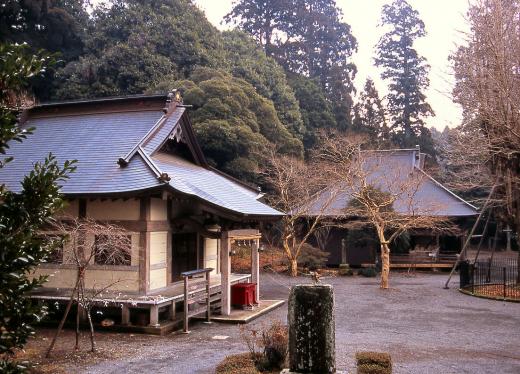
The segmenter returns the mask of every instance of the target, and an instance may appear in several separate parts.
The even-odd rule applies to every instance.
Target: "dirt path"
[[[516,373],[520,373],[520,304],[486,300],[460,294],[455,288],[444,290],[442,285],[446,278],[445,274],[424,274],[411,277],[394,273],[391,280],[392,289],[385,292],[378,289],[378,280],[374,278],[328,278],[323,281],[334,285],[335,297],[337,363],[338,369],[354,371],[354,352],[362,350],[386,351],[391,354],[395,364],[395,373]],[[238,326],[218,324],[207,325],[195,324],[190,335],[174,334],[162,337],[122,334],[100,334],[100,353],[89,360],[84,359],[66,367],[65,372],[76,373],[212,373],[216,364],[228,354],[246,351]],[[262,274],[262,298],[287,298],[290,284],[310,282],[307,278],[291,279],[284,276]],[[246,326],[250,328],[266,323],[271,319],[286,320],[287,307],[285,306]],[[65,340],[59,348],[63,352],[71,349]],[[216,335],[230,336],[225,340],[213,340]],[[48,331],[40,331],[39,339],[44,339]]]

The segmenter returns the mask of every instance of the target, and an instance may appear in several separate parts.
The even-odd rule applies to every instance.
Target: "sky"
[[[460,123],[461,115],[461,108],[451,101],[451,91],[454,83],[448,57],[464,39],[464,33],[469,30],[464,16],[468,8],[468,0],[409,0],[410,4],[419,12],[421,18],[425,24],[427,36],[418,40],[415,45],[420,55],[424,56],[431,67],[429,75],[430,81],[430,86],[426,93],[428,100],[437,116],[427,119],[427,126],[442,130],[446,126],[454,127]],[[380,71],[374,64],[375,46],[384,30],[379,26],[381,7],[390,0],[337,0],[337,6],[343,10],[343,21],[351,25],[353,34],[358,39],[358,51],[353,57],[353,62],[357,65],[358,71],[355,81],[356,89],[361,90],[367,77],[372,78],[381,95],[387,94],[386,83],[380,79]],[[232,9],[233,0],[195,0],[196,4],[205,12],[209,21],[222,30],[230,27],[221,23],[222,17]]]

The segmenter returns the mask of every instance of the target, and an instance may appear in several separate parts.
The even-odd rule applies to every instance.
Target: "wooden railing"
[[[393,265],[393,267],[403,267],[399,265],[402,265],[416,267],[426,266],[430,265],[445,266],[447,267],[452,265],[456,261],[457,257],[456,253],[435,253],[427,251],[416,251],[408,254],[391,254],[391,262]]]
[[[180,273],[184,281],[184,324],[183,333],[189,333],[189,318],[200,314],[204,312],[206,313],[206,321],[210,323],[211,313],[211,304],[212,300],[210,292],[210,274],[213,269],[211,268],[206,268]],[[194,308],[190,310],[190,305],[194,305]]]

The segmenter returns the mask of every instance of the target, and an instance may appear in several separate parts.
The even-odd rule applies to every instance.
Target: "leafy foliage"
[[[193,106],[191,114],[197,136],[210,163],[219,168],[242,178],[251,180],[260,160],[258,155],[266,152],[270,144],[275,144],[281,153],[294,155],[301,157],[303,150],[302,143],[289,132],[278,119],[276,111],[272,102],[258,94],[253,86],[242,79],[236,78],[223,71],[204,67],[197,67],[191,75],[191,80],[182,80],[171,82],[163,82],[154,89],[162,92],[167,87],[179,89],[183,95],[185,103]]]
[[[82,17],[88,19],[86,11],[81,5],[82,1],[25,0],[21,1],[11,0],[3,1],[0,10],[0,42],[19,43],[29,42],[32,47],[38,49],[44,49],[51,52],[61,52],[64,59],[69,60],[79,55],[82,51],[83,45],[81,37],[82,28],[77,21]],[[75,18],[70,13],[73,9],[77,13]]]
[[[377,145],[388,143],[390,136],[386,118],[386,110],[372,79],[368,78],[365,83],[364,90],[360,95],[360,97],[354,108],[354,126],[355,130],[367,134],[372,141]]]
[[[293,90],[299,103],[301,115],[303,122],[304,129],[303,136],[303,142],[306,150],[313,148],[318,140],[317,132],[322,129],[335,128],[337,125],[332,105],[320,87],[317,81],[298,74],[289,74],[289,83]]]
[[[275,0],[260,2],[248,0],[240,0],[235,3],[233,9],[224,19],[229,23],[233,23],[252,35],[262,45],[269,56],[274,56],[288,71],[317,79],[332,105],[337,125],[346,130],[351,124],[352,94],[353,90],[352,80],[356,71],[355,66],[349,60],[352,54],[357,48],[357,42],[352,33],[349,25],[341,21],[342,13],[333,0]]]
[[[58,183],[64,181],[75,168],[72,162],[65,162],[63,166],[58,165],[54,157],[50,154],[44,161],[35,163],[33,170],[21,181],[22,192],[18,194],[8,191],[4,184],[0,186],[0,262],[0,354],[10,354],[15,348],[22,347],[33,332],[32,325],[44,315],[45,310],[26,297],[28,293],[38,287],[45,281],[44,277],[30,277],[29,275],[40,262],[44,261],[57,242],[41,238],[37,234],[49,221],[54,213],[63,207],[63,202],[60,196]],[[20,103],[32,77],[44,71],[47,58],[43,55],[30,55],[27,46],[11,45],[0,45],[0,65],[0,85],[1,89],[0,106],[0,153],[5,153],[10,141],[22,141],[29,132],[18,127],[16,121],[16,115]],[[22,369],[16,365],[3,362],[0,366],[12,370]],[[8,167],[8,160],[4,160],[0,167]]]
[[[71,99],[167,91],[177,87],[182,89],[185,102],[194,106],[192,119],[201,143],[212,164],[238,177],[252,180],[258,160],[255,154],[269,144],[275,144],[283,153],[303,156],[302,142],[305,132],[298,102],[282,68],[273,58],[268,57],[249,35],[239,31],[220,32],[207,21],[203,14],[192,2],[185,0],[140,1],[134,0],[118,0],[110,7],[98,6],[93,13],[89,28],[89,34],[85,36],[86,53],[59,70],[54,95],[55,99]]]
[[[100,6],[95,9],[89,34],[86,38],[86,53],[76,62],[72,62],[59,72],[55,97],[61,99],[142,93],[166,76],[181,77],[188,75],[196,65],[216,65],[220,59],[221,43],[218,32],[204,17],[201,11],[188,1],[178,0],[145,1],[127,0],[116,0],[111,7]]]
[[[0,9],[0,43],[16,44],[28,43],[34,52],[42,49],[52,53],[56,53],[64,63],[75,59],[83,52],[83,39],[89,17],[84,6],[88,0],[8,0],[2,2]],[[53,74],[38,77],[32,81],[33,91],[42,99],[49,99],[50,90],[48,89],[53,79]]]
[[[376,65],[385,68],[380,77],[389,81],[388,110],[392,121],[391,128],[395,135],[395,141],[402,147],[412,147],[419,143],[424,150],[433,151],[429,130],[425,127],[424,118],[435,114],[427,102],[424,91],[429,85],[428,73],[429,67],[424,57],[420,56],[413,46],[415,40],[426,35],[425,26],[417,11],[412,8],[406,0],[396,0],[391,3],[383,6],[381,23],[390,27],[390,31],[383,35],[377,46],[377,55],[375,59]]]
[[[286,128],[295,136],[301,139],[305,136],[305,130],[299,105],[291,84],[287,79],[285,72],[281,66],[272,58],[267,56],[251,37],[245,33],[238,31],[227,31],[222,34],[226,70],[235,77],[242,78],[255,87],[256,91],[262,96],[272,101],[277,112],[279,119]]]
[[[16,117],[20,108],[30,101],[27,94],[27,90],[30,80],[46,72],[46,66],[53,62],[52,56],[47,53],[41,52],[34,55],[30,53],[30,47],[26,44],[21,45],[5,44],[0,44],[0,154],[5,154],[9,147],[8,142],[13,141],[21,142],[27,135],[31,133],[31,129],[22,128],[17,126]],[[11,159],[7,158],[0,161],[0,167],[2,167]]]

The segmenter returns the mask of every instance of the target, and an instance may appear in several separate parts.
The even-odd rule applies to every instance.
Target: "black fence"
[[[500,299],[515,299],[520,300],[520,277],[517,258],[500,258],[502,259],[485,260],[481,260],[474,263],[464,262],[460,263],[460,288],[474,295]]]

